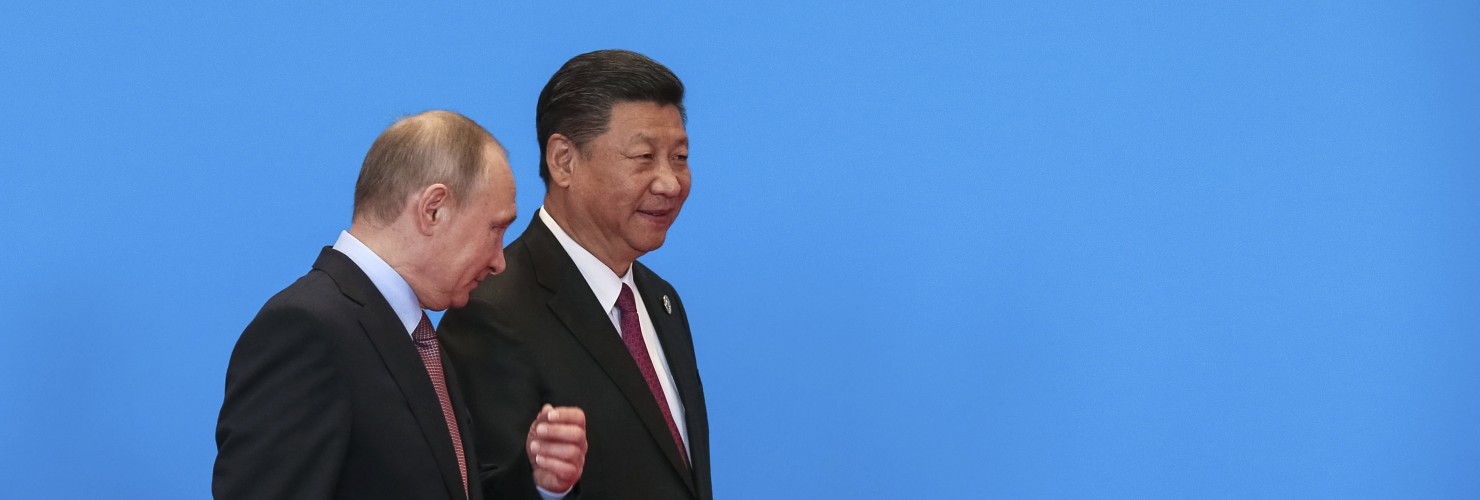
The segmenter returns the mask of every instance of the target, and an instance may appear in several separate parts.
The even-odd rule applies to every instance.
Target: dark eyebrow
[[[638,132],[629,140],[628,144],[647,143],[653,142],[656,139],[643,133]],[[687,135],[685,135],[679,140],[679,145],[687,146],[689,141]]]

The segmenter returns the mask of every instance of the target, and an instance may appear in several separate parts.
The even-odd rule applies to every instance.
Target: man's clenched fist
[[[528,434],[526,450],[533,469],[533,475],[536,485],[550,492],[558,494],[568,492],[576,483],[582,474],[587,450],[585,414],[582,409],[575,407],[555,407],[545,404],[531,426]]]

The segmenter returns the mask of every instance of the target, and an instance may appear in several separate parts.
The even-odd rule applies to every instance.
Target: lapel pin
[[[669,297],[665,294],[663,297],[663,304],[667,313],[671,315],[672,313],[672,308],[671,303]]]

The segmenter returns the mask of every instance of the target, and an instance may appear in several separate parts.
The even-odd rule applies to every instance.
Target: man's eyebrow
[[[636,132],[628,142],[628,145],[642,143],[651,143],[657,139],[642,132]],[[680,145],[687,146],[689,141],[687,135],[682,136],[678,142]]]

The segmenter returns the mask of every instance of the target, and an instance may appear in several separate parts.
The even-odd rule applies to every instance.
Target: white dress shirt
[[[621,331],[620,311],[615,305],[624,283],[633,289],[641,332],[658,379],[666,397],[666,401],[685,446],[685,455],[689,454],[687,428],[685,424],[685,409],[675,389],[676,385],[672,378],[664,352],[640,292],[633,278],[632,267],[628,269],[625,275],[619,276],[588,251],[573,240],[542,207],[538,211],[538,215],[574,262],[619,335]]]

